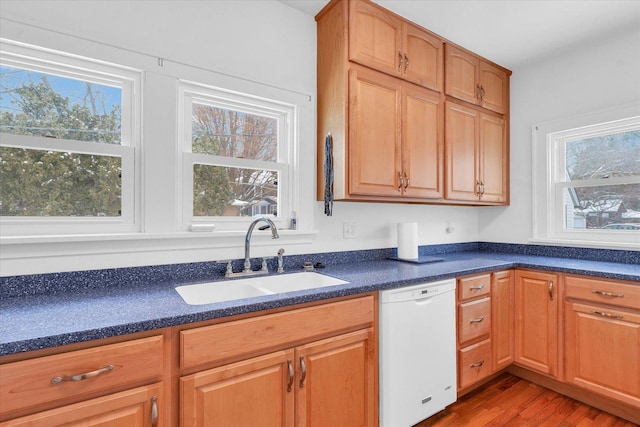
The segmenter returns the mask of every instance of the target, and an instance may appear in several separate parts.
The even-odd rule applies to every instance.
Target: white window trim
[[[165,112],[177,108],[178,97],[175,82],[180,78],[190,81],[206,82],[213,86],[243,93],[249,93],[296,106],[297,120],[290,127],[298,143],[293,149],[293,158],[301,166],[291,185],[294,200],[298,203],[298,230],[279,230],[280,239],[272,240],[269,232],[254,230],[252,241],[252,256],[274,256],[280,247],[287,248],[287,254],[305,253],[305,247],[312,243],[318,231],[314,229],[315,191],[315,128],[314,124],[315,102],[313,94],[274,85],[264,81],[258,81],[169,60],[76,37],[0,18],[3,35],[6,39],[20,40],[17,45],[45,45],[44,50],[74,52],[69,57],[100,58],[106,64],[120,64],[142,72],[141,80],[144,87],[139,94],[144,101],[144,124],[135,130],[136,134],[144,135],[140,143],[143,151],[136,152],[135,161],[141,163],[141,189],[160,174],[166,176],[165,185],[154,193],[141,192],[141,200],[136,202],[136,212],[141,216],[141,229],[130,233],[108,233],[25,236],[8,236],[0,229],[0,276],[51,273],[55,272],[213,261],[243,257],[245,231],[190,232],[181,230],[181,189],[175,191],[171,183],[179,181],[181,165],[176,119]],[[172,109],[158,112],[158,105]]]
[[[267,99],[181,79],[178,84],[178,133],[182,150],[181,174],[182,180],[182,230],[192,230],[196,227],[213,227],[219,231],[231,231],[244,230],[254,218],[248,217],[194,217],[192,213],[193,209],[193,164],[212,165],[225,165],[242,168],[274,170],[279,172],[279,185],[278,192],[280,211],[277,217],[271,217],[279,229],[289,228],[291,212],[297,211],[299,205],[293,183],[298,180],[292,178],[298,170],[299,164],[296,154],[295,124],[298,120],[296,106],[276,99]],[[278,130],[279,138],[277,162],[272,162],[257,160],[229,158],[203,154],[195,154],[191,152],[192,130],[192,107],[193,103],[233,109],[252,114],[265,115],[278,119]]]
[[[564,222],[561,210],[563,189],[568,187],[598,185],[603,183],[602,179],[576,182],[563,182],[565,178],[555,179],[565,173],[564,165],[559,154],[565,140],[570,136],[571,138],[596,136],[606,132],[637,129],[640,124],[640,105],[636,103],[587,114],[532,126],[532,207],[533,234],[530,243],[559,244],[571,246],[584,246],[617,249],[640,249],[640,240],[637,233],[596,230],[585,231],[572,229],[564,229]],[[610,185],[639,182],[637,177],[608,178],[605,184]]]
[[[140,231],[140,163],[136,152],[139,148],[141,139],[140,128],[141,106],[141,72],[135,69],[4,39],[0,39],[0,50],[2,54],[2,63],[8,66],[93,82],[94,83],[121,87],[122,92],[121,115],[121,143],[117,145],[69,140],[55,140],[55,145],[50,138],[2,133],[2,146],[33,149],[105,156],[121,157],[122,177],[122,214],[119,218],[99,217],[0,217],[3,236],[28,236],[112,233],[126,233]]]

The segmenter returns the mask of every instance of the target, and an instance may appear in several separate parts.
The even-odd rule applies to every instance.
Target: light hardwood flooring
[[[510,374],[503,374],[480,388],[463,396],[443,411],[413,427],[451,426],[480,427],[488,426],[565,427],[637,427],[637,425],[574,400]]]

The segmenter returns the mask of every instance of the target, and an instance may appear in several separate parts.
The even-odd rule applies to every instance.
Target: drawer
[[[567,298],[571,298],[595,302],[634,309],[640,309],[640,284],[633,284],[597,278],[590,278],[574,276],[565,276],[565,290]]]
[[[361,327],[367,327],[374,322],[375,304],[373,295],[359,298],[267,315],[258,316],[251,318],[183,331],[180,332],[180,363],[183,370],[207,364],[217,365],[245,357],[279,349],[339,331],[346,331]]]
[[[482,299],[461,304],[458,306],[458,339],[460,344],[488,335],[491,329],[491,298],[484,298]]]
[[[459,350],[459,390],[471,385],[480,380],[487,377],[492,373],[491,348],[491,340],[486,340]]]
[[[490,291],[490,274],[486,274],[472,277],[458,279],[458,297],[459,301],[462,301],[483,296],[488,295]]]
[[[0,365],[0,392],[1,410],[3,414],[44,404],[63,400],[67,403],[83,399],[88,394],[109,390],[122,389],[127,385],[153,379],[159,379],[163,370],[163,336],[152,337],[21,361]]]

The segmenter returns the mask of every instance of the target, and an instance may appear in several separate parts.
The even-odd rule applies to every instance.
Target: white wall
[[[141,53],[286,89],[316,96],[316,26],[313,18],[278,2],[265,0],[227,1],[123,1],[1,0],[0,17],[14,24],[12,32],[0,29],[0,35],[15,39],[24,23],[26,42],[86,55],[100,52],[84,52],[82,39],[111,47],[124,50],[123,58],[132,53]],[[318,233],[307,243],[287,246],[287,254],[295,254],[391,247],[396,246],[395,223],[411,221],[419,223],[419,244],[477,241],[479,237],[479,208],[396,204],[336,203],[333,217],[324,217],[322,203],[314,202],[313,218],[300,218],[298,222],[311,220]],[[113,251],[107,256],[77,258],[75,262],[63,257],[51,258],[46,265],[40,264],[40,271],[115,267],[170,262],[200,261],[242,256],[242,239],[240,236],[231,248],[206,248],[178,253],[154,254],[131,252],[124,254]],[[67,46],[52,46],[49,37],[26,37],[30,27],[48,30],[82,40]],[[343,221],[356,221],[357,239],[342,239]],[[315,145],[315,129],[306,129],[302,144]],[[312,183],[304,189],[303,197],[314,197],[315,189]],[[276,254],[272,247],[258,249],[255,255]],[[445,233],[445,223],[449,219],[455,232]],[[18,269],[27,270],[30,263],[27,257]]]
[[[482,208],[479,217],[480,239],[484,241],[516,243],[526,243],[532,235],[532,189],[531,185],[532,165],[532,125],[583,115],[640,101],[640,28],[632,28],[537,63],[526,65],[512,71],[511,88],[511,205],[505,208],[501,207]]]

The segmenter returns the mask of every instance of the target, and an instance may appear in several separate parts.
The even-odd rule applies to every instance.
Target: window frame
[[[533,214],[532,234],[531,242],[576,245],[588,244],[593,247],[614,248],[640,248],[640,234],[632,232],[622,232],[618,230],[590,229],[565,229],[564,190],[568,188],[617,185],[624,184],[640,184],[640,177],[618,177],[572,181],[566,179],[565,143],[569,141],[640,129],[640,104],[629,105],[538,125],[532,126]]]
[[[140,231],[140,167],[137,152],[141,142],[140,126],[141,108],[141,85],[142,73],[138,70],[93,59],[0,38],[0,61],[3,65],[73,79],[117,87],[121,89],[121,144],[107,144],[95,142],[66,139],[53,139],[41,136],[1,133],[1,145],[7,147],[117,157],[121,158],[121,217],[38,217],[32,216],[16,217],[0,217],[0,225],[5,236],[25,236],[68,235],[110,233],[127,233]]]
[[[186,80],[178,80],[178,133],[182,159],[181,164],[182,190],[181,213],[183,230],[209,229],[213,228],[217,231],[244,231],[255,217],[193,216],[193,168],[195,164],[215,166],[270,170],[278,172],[278,196],[279,212],[277,216],[268,215],[279,229],[288,229],[290,222],[290,213],[298,210],[298,202],[294,195],[293,177],[297,166],[295,151],[296,142],[294,125],[297,121],[297,109],[295,105],[276,100],[247,94]],[[278,119],[278,153],[276,162],[211,155],[192,152],[192,112],[193,104],[224,108]]]

